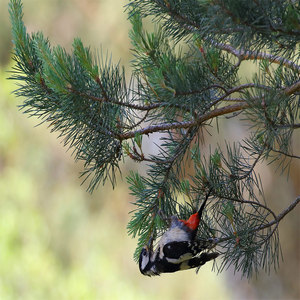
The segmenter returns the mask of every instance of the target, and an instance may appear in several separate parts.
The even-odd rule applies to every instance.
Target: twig
[[[105,100],[105,101],[109,101],[109,99],[105,89],[104,90],[104,86],[103,86],[101,81],[99,77],[97,76],[95,79],[95,80],[99,86],[102,92],[103,96]]]
[[[299,204],[300,200],[300,194],[290,205],[274,218],[275,219],[267,224],[254,228],[249,232],[254,232],[262,230],[272,226],[276,224],[276,225],[290,212]],[[228,237],[220,239],[215,239],[215,244],[218,244],[229,240],[233,238],[234,237]],[[256,202],[253,203],[257,204]]]
[[[208,90],[215,88],[221,89],[225,92],[227,92],[227,91],[222,85],[218,84],[213,84],[209,86],[200,90],[194,90],[186,92],[176,92],[175,97],[178,96],[187,96],[195,94],[200,94]]]
[[[241,50],[236,49],[230,45],[216,42],[212,40],[209,42],[216,47],[220,49],[228,52],[236,56],[239,60],[239,65],[242,60],[255,60],[253,59],[259,60],[264,59],[268,60],[273,63],[280,64],[299,72],[300,72],[300,66],[293,62],[282,57],[262,52],[254,51],[250,51],[241,49]],[[202,30],[198,24],[190,20],[184,16],[179,14],[168,6],[160,5],[162,9],[167,9],[169,15],[178,22],[187,30],[193,32],[197,31]],[[232,34],[232,28],[227,33],[225,29],[223,33]],[[271,28],[275,31],[282,31],[277,28],[277,29]],[[243,29],[242,27],[235,31],[242,31]],[[203,39],[208,40],[207,37]],[[247,26],[251,26],[248,23]]]
[[[278,128],[286,128],[299,129],[300,128],[300,124],[287,124],[285,125],[278,125]]]
[[[215,42],[216,41],[211,40],[211,44],[216,47],[229,53],[230,53],[238,58],[240,62],[244,60],[267,60],[271,62],[272,63],[283,65],[296,71],[300,72],[300,66],[293,62],[282,57],[262,52],[245,50],[241,49],[241,50],[235,48],[228,44]]]
[[[167,130],[184,128],[186,129],[200,124],[210,119],[223,115],[249,108],[249,104],[242,102],[235,104],[215,109],[204,114],[197,119],[193,121],[178,122],[170,123],[165,123],[156,125],[152,125],[133,132],[128,132],[120,135],[120,139],[123,140],[131,138],[135,136],[135,134],[148,134],[160,131],[167,131]],[[293,85],[287,88],[282,91],[284,94],[289,95],[300,89],[300,80]],[[258,86],[253,83],[249,83],[247,84],[241,85],[232,89],[227,92],[231,94],[245,88],[256,87]],[[217,103],[221,100],[226,98],[226,94],[220,98],[216,101],[211,104],[211,107]]]
[[[260,230],[273,225],[277,222],[279,222],[291,211],[295,208],[300,201],[300,195],[298,196],[297,196],[295,200],[284,210],[278,215],[277,216],[276,220],[274,220],[268,224],[264,226],[263,226],[258,230]]]
[[[130,131],[123,134],[120,134],[119,139],[124,140],[132,138],[137,134],[147,134],[175,129],[186,129],[195,126],[199,125],[204,122],[210,119],[223,115],[239,111],[248,108],[250,104],[243,102],[215,109],[204,114],[197,119],[192,121],[165,123],[154,125],[149,126],[135,131]],[[164,106],[173,106],[168,103],[157,103],[144,106],[123,102],[111,99],[100,98],[77,91],[73,88],[69,88],[68,90],[81,96],[88,98],[92,100],[101,102],[105,102],[109,101],[110,103],[120,105],[134,109],[145,111],[147,111],[158,108]],[[211,107],[231,94],[247,88],[253,88],[257,87],[259,88],[268,89],[268,87],[259,85],[252,83],[248,83],[233,88],[227,91],[227,93],[213,102],[210,106]],[[293,85],[285,89],[283,93],[289,95],[299,90],[300,88],[300,80]],[[184,109],[181,105],[174,106]]]
[[[197,120],[193,121],[178,122],[170,123],[165,123],[156,125],[152,125],[133,132],[131,131],[120,135],[120,139],[123,140],[127,139],[132,138],[137,134],[148,134],[160,131],[165,131],[173,129],[186,129],[200,124],[206,121],[215,117],[230,113],[244,109],[249,107],[250,106],[246,103],[240,103],[232,105],[231,105],[213,110],[206,113],[198,118]]]
[[[290,154],[282,151],[271,148],[270,150],[276,153],[278,153],[291,158],[300,159],[300,156]]]
[[[147,112],[158,108],[165,107],[175,107],[182,110],[190,112],[192,114],[193,112],[187,107],[183,105],[178,104],[174,104],[165,102],[155,103],[147,105],[141,105],[125,102],[120,102],[120,101],[109,98],[104,97],[102,98],[91,95],[78,91],[73,88],[68,88],[69,91],[78,95],[82,97],[90,99],[101,103],[106,102],[117,105],[130,108],[133,109]]]
[[[284,90],[285,94],[290,95],[296,93],[298,91],[300,91],[300,80],[294,84],[293,85],[289,87]]]
[[[234,87],[233,88],[229,90],[225,90],[225,94],[218,98],[213,102],[211,103],[210,107],[214,106],[215,105],[221,101],[223,100],[226,101],[228,100],[225,98],[232,94],[236,92],[238,92],[244,89],[252,88],[256,88],[268,90],[272,90],[273,89],[269,87],[264,85],[253,83],[247,83],[245,84],[244,84]]]
[[[120,101],[104,97],[102,98],[91,95],[78,91],[73,88],[68,88],[69,91],[82,97],[90,99],[101,103],[106,102],[134,109],[142,111],[147,111],[158,108],[159,107],[163,104],[161,103],[160,103],[148,105],[142,106],[144,105],[138,105],[126,102],[120,102]]]

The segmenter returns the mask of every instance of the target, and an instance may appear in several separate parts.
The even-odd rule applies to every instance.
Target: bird
[[[150,276],[160,275],[162,273],[169,273],[200,267],[207,262],[217,258],[220,254],[216,252],[204,252],[202,251],[212,249],[215,245],[214,239],[210,239],[205,241],[196,238],[197,232],[204,208],[210,193],[209,191],[203,203],[198,211],[190,216],[188,220],[183,220],[179,219],[175,216],[172,216],[169,228],[162,236],[159,241],[154,252],[153,249],[153,237],[151,237],[147,245],[142,248],[139,258],[139,267],[140,271],[143,275]]]

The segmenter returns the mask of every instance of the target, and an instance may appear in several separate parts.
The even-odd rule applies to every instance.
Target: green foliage
[[[191,0],[187,1],[167,0],[133,0],[128,4],[132,14],[138,11],[142,17],[150,16],[156,20],[161,21],[163,27],[167,33],[177,41],[195,35],[205,40],[213,40],[217,42],[222,42],[227,41],[235,47],[254,50],[259,50],[266,47],[274,53],[281,52],[287,52],[291,55],[299,41],[300,22],[299,3],[295,1],[278,0],[274,3],[267,0],[251,1],[244,0],[240,1],[230,0]]]
[[[92,191],[101,181],[105,182],[108,177],[113,185],[115,181],[115,172],[118,168],[118,164],[121,157],[121,144],[117,136],[119,132],[118,126],[123,120],[122,107],[116,104],[106,104],[109,98],[116,98],[122,101],[127,99],[128,93],[124,78],[124,72],[120,70],[119,66],[113,66],[109,61],[103,62],[98,66],[92,59],[89,49],[84,48],[80,40],[76,38],[73,45],[74,52],[70,56],[61,46],[51,47],[48,40],[40,33],[29,36],[26,32],[22,19],[21,1],[11,1],[10,10],[13,27],[13,36],[16,49],[15,56],[16,65],[11,79],[21,82],[16,94],[26,98],[21,108],[27,113],[34,115],[50,123],[51,131],[60,131],[66,145],[73,149],[76,158],[85,162],[85,169],[82,174],[86,179],[91,176],[89,190]]]
[[[289,1],[214,1],[140,0],[130,1],[127,8],[132,27],[129,34],[132,42],[134,82],[127,87],[123,69],[114,65],[106,58],[97,58],[77,37],[73,44],[73,52],[69,55],[61,46],[51,47],[50,42],[40,33],[28,35],[22,20],[22,8],[20,0],[10,0],[10,10],[15,48],[14,57],[16,64],[11,78],[19,82],[20,86],[15,94],[26,98],[21,108],[26,112],[48,122],[53,131],[59,131],[66,145],[73,149],[75,158],[85,162],[83,175],[90,180],[89,191],[108,178],[115,185],[115,175],[124,154],[134,161],[147,165],[144,176],[132,171],[127,179],[131,192],[135,199],[131,220],[128,225],[128,233],[134,237],[138,236],[138,246],[134,256],[137,260],[141,247],[152,237],[159,238],[167,226],[162,216],[176,215],[181,218],[186,218],[199,207],[207,192],[211,191],[210,199],[198,234],[201,239],[214,238],[222,255],[219,270],[233,266],[235,270],[249,277],[258,272],[260,267],[268,271],[271,266],[277,267],[280,255],[278,225],[281,219],[264,203],[263,184],[255,169],[257,163],[278,161],[283,170],[288,167],[291,160],[299,158],[291,152],[293,132],[299,128],[299,33],[299,4]],[[250,133],[241,141],[230,143],[225,141],[226,147],[216,146],[206,156],[200,150],[203,132],[213,125],[211,121],[225,115],[235,117],[240,114]],[[252,78],[241,78],[240,67],[247,59],[259,63],[260,69]],[[143,137],[154,133],[161,133],[155,154],[146,154]],[[144,29],[143,19],[150,16],[159,23],[151,33]],[[296,199],[291,209],[298,204]]]
[[[224,283],[222,277],[208,271],[205,282],[199,283],[198,277],[192,272],[183,273],[178,276],[170,276],[154,281],[155,288],[145,289],[145,280],[137,271],[136,265],[131,258],[135,242],[124,234],[129,206],[124,200],[128,188],[122,183],[112,192],[109,185],[97,190],[91,195],[87,195],[74,174],[80,169],[80,165],[72,163],[53,135],[47,133],[47,126],[33,128],[38,122],[32,117],[29,121],[15,109],[19,101],[13,96],[14,83],[7,80],[7,68],[0,69],[0,154],[1,167],[0,178],[0,198],[1,214],[0,227],[1,233],[0,254],[0,299],[7,300],[23,299],[28,300],[71,300],[93,300],[126,299],[130,300],[175,299],[178,295],[189,294],[191,283],[194,287],[193,294],[207,293],[215,299],[231,299],[231,292]],[[212,290],[208,287],[212,284],[216,287]]]

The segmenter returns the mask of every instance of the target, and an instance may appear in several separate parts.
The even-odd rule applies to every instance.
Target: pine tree
[[[135,258],[137,258],[141,248],[151,236],[158,237],[165,231],[167,226],[161,216],[176,215],[183,219],[195,211],[210,189],[211,195],[199,233],[203,239],[215,238],[220,256],[218,263],[218,271],[231,266],[245,276],[250,277],[262,268],[269,272],[271,266],[277,268],[280,258],[280,247],[278,233],[278,224],[300,202],[300,195],[280,214],[276,215],[266,203],[263,192],[263,184],[255,168],[261,162],[276,163],[285,171],[291,161],[300,158],[292,153],[291,146],[294,131],[300,128],[299,118],[300,70],[299,60],[300,8],[298,1],[288,0],[267,1],[225,0],[131,0],[126,8],[132,27],[130,33],[133,49],[133,75],[128,85],[122,66],[112,64],[104,55],[94,55],[78,38],[73,41],[73,51],[70,55],[60,46],[52,47],[48,39],[41,33],[28,34],[22,19],[22,0],[11,0],[9,6],[13,34],[15,67],[10,78],[18,82],[19,86],[14,94],[26,98],[20,108],[26,113],[48,123],[52,131],[58,131],[66,146],[72,149],[76,160],[84,161],[83,179],[89,182],[88,191],[92,191],[108,179],[115,186],[119,166],[125,156],[138,163],[144,163],[147,167],[145,176],[132,171],[127,178],[131,192],[135,197],[134,209],[128,227],[129,234],[139,238]],[[201,146],[205,141],[203,132],[219,123],[213,122],[223,116],[242,119],[250,134],[243,139],[232,144],[226,142],[226,149],[213,145],[209,154],[202,153]],[[161,133],[158,154],[145,154],[143,138],[154,133]],[[259,64],[259,69],[252,78],[243,83],[239,71],[242,63],[249,60]],[[144,29],[143,20],[150,16],[157,26],[151,33]]]

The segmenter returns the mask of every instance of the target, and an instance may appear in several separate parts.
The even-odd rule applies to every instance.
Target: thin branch
[[[82,97],[90,99],[101,103],[106,102],[134,109],[143,111],[147,111],[158,108],[159,107],[163,104],[161,103],[154,104],[143,106],[130,103],[122,102],[104,97],[102,98],[91,95],[78,91],[73,88],[68,88],[69,91],[78,95]]]
[[[262,52],[245,50],[240,50],[235,48],[228,44],[215,42],[216,41],[211,41],[211,44],[216,47],[229,53],[230,53],[238,58],[240,62],[244,60],[267,60],[271,62],[272,63],[283,65],[287,67],[296,71],[300,72],[300,66],[293,62],[282,57]]]
[[[274,225],[278,225],[279,222],[289,213],[299,204],[300,200],[300,194],[290,205],[274,218],[274,220],[273,220],[267,224],[254,228],[249,232],[254,232],[262,230],[270,227]],[[218,238],[214,240],[215,244],[218,244],[229,240],[233,238],[234,237],[225,237],[227,238],[218,239]],[[254,203],[258,204],[255,202],[254,202]]]
[[[299,91],[300,91],[300,80],[296,82],[296,83],[289,87],[284,90],[285,94],[290,95],[295,93]]]
[[[165,123],[156,125],[152,125],[133,132],[128,132],[120,135],[120,139],[123,140],[127,139],[132,138],[137,134],[149,134],[161,131],[165,131],[173,129],[181,129],[179,128],[185,129],[198,125],[210,119],[226,114],[238,111],[249,107],[250,106],[246,103],[240,103],[228,106],[227,106],[210,111],[199,117],[197,120],[193,121],[178,122],[170,123]]]
[[[270,150],[276,153],[278,153],[291,158],[300,159],[300,156],[290,154],[282,151],[271,148]]]
[[[161,184],[161,188],[166,183],[169,178],[170,173],[176,162],[176,160],[184,155],[188,147],[184,147],[184,142],[187,138],[191,142],[193,139],[196,133],[196,131],[192,132],[192,127],[189,128],[189,129],[176,147],[175,151],[175,155],[170,159],[166,161],[161,161],[158,163],[163,163],[168,165],[163,179]],[[159,200],[157,204],[160,205],[160,199],[162,196],[163,190],[160,188],[158,192],[158,197],[157,197]],[[160,214],[163,213],[160,209],[156,211],[156,213],[153,213],[153,218],[155,217],[157,213]]]
[[[240,111],[249,107],[249,104],[244,102],[239,103],[215,109],[204,114],[197,119],[193,121],[166,123],[161,124],[153,125],[134,131],[130,131],[123,134],[120,134],[119,139],[124,140],[132,138],[137,134],[149,134],[161,131],[166,131],[174,129],[187,129],[191,127],[199,125],[204,122],[210,119],[223,115],[235,112]],[[145,106],[122,102],[117,101],[117,100],[101,98],[86,94],[78,91],[72,88],[68,88],[69,91],[81,96],[88,98],[95,101],[104,102],[108,102],[113,104],[120,105],[130,108],[145,111],[149,111],[158,108],[162,106],[173,106],[168,103],[157,103]],[[257,88],[268,89],[268,87],[262,85],[258,85],[254,83],[248,83],[233,88],[227,91],[227,93],[213,102],[210,106],[211,107],[231,94],[247,88]],[[300,89],[300,81],[282,91],[288,95]],[[180,105],[176,105],[182,108],[184,108]]]
[[[241,180],[242,180],[249,176],[252,171],[253,173],[253,171],[255,167],[259,161],[265,149],[265,148],[264,146],[258,154],[258,156],[257,156],[252,164],[250,169],[242,176],[238,176],[232,175],[234,179]]]
[[[90,99],[101,103],[106,102],[117,105],[130,108],[133,109],[147,112],[158,108],[165,107],[175,107],[179,109],[181,109],[190,113],[193,114],[193,112],[187,107],[183,105],[164,102],[150,104],[148,105],[142,105],[134,104],[126,102],[120,102],[120,101],[104,97],[105,98],[102,98],[91,95],[78,91],[73,88],[68,88],[69,91],[78,95],[82,97]]]
[[[164,182],[166,182],[169,176],[171,170],[176,161],[180,156],[187,148],[184,149],[183,144],[186,139],[189,139],[191,143],[195,135],[195,133],[190,132],[192,131],[191,126],[188,131],[185,134],[185,135],[177,146],[175,152],[176,153],[172,158],[169,163],[168,169],[164,177],[163,183]]]
[[[285,66],[294,70],[300,73],[300,66],[293,62],[284,58],[279,56],[257,51],[240,50],[236,49],[230,45],[222,43],[218,43],[212,40],[209,42],[216,47],[220,49],[228,52],[236,56],[239,60],[238,64],[240,64],[242,60],[257,60],[264,59],[268,60],[272,63],[276,63]],[[175,20],[184,28],[189,31],[193,33],[195,32],[202,31],[202,28],[196,23],[190,20],[186,17],[178,13],[169,6],[156,3],[163,9],[166,9],[168,14]],[[230,30],[226,30],[225,27],[221,33],[232,34],[233,32],[231,27]],[[243,27],[236,27],[236,32],[240,32],[243,31]],[[272,30],[281,32],[285,32],[278,28],[276,29],[271,25]],[[250,27],[250,24],[245,25]],[[208,40],[207,37],[203,39]],[[292,32],[286,32],[288,34]]]
[[[300,195],[298,196],[297,196],[295,200],[284,210],[278,215],[277,216],[276,220],[274,220],[265,226],[265,228],[270,226],[274,225],[276,222],[280,222],[285,216],[295,208],[300,201]],[[264,229],[264,228],[260,228],[259,230]]]
[[[101,90],[104,98],[106,100],[104,101],[109,101],[109,99],[105,89],[104,88],[101,81],[99,77],[97,75],[96,79],[95,79]]]
[[[222,89],[226,94],[227,92],[227,90],[221,85],[217,84],[213,84],[203,89],[199,90],[193,90],[186,92],[177,92],[176,90],[175,97],[178,96],[187,96],[195,94],[200,94],[208,90],[215,88]]]
[[[242,99],[237,100],[229,99],[225,99],[225,98],[229,96],[229,95],[247,88],[256,88],[268,90],[272,90],[272,88],[261,84],[253,83],[247,83],[231,88],[233,89],[229,89],[229,90],[222,86],[218,84],[214,84],[206,88],[199,90],[193,90],[185,93],[181,92],[176,92],[175,97],[179,95],[182,96],[197,94],[200,94],[206,91],[211,89],[216,88],[220,89],[224,91],[224,95],[223,95],[215,100],[211,105],[212,106],[221,101],[224,99],[226,101],[237,101],[242,102],[240,101],[246,101]]]
[[[137,134],[149,134],[154,133],[160,131],[167,131],[167,130],[184,128],[186,129],[200,124],[210,119],[223,115],[249,108],[249,104],[242,102],[235,104],[215,109],[204,114],[194,121],[190,121],[169,123],[165,123],[156,125],[152,125],[133,132],[128,132],[120,135],[120,139],[123,140],[127,139],[132,138]],[[290,87],[286,88],[283,92],[287,95],[289,95],[299,89],[300,89],[300,81]],[[256,85],[252,83],[247,84],[243,85],[234,88],[230,90],[231,93],[235,92],[247,87],[256,87]],[[216,105],[216,102],[212,103]],[[220,101],[220,98],[217,100]]]
[[[149,114],[149,111],[147,111],[144,116],[140,118],[138,122],[130,126],[126,126],[126,127],[124,126],[122,127],[128,130],[132,130],[142,124],[147,118]]]
[[[299,129],[300,128],[300,124],[296,123],[298,124],[290,124],[282,125],[278,125],[278,128],[286,128]]]
[[[226,101],[228,100],[225,98],[232,94],[236,92],[238,92],[244,89],[252,88],[256,88],[268,90],[272,90],[273,89],[269,87],[264,85],[253,83],[247,83],[245,84],[244,84],[234,87],[233,88],[229,90],[225,90],[225,94],[215,100],[210,106],[211,107],[215,105],[221,101],[223,100]]]
[[[249,205],[253,206],[255,205],[260,207],[266,210],[272,215],[273,215],[275,221],[276,219],[277,221],[277,216],[275,214],[270,208],[265,205],[260,203],[260,202],[251,201],[247,200],[243,200],[232,198],[230,198],[226,197],[226,198],[222,196],[222,198],[227,199],[232,201],[241,203],[242,204],[251,204]]]

